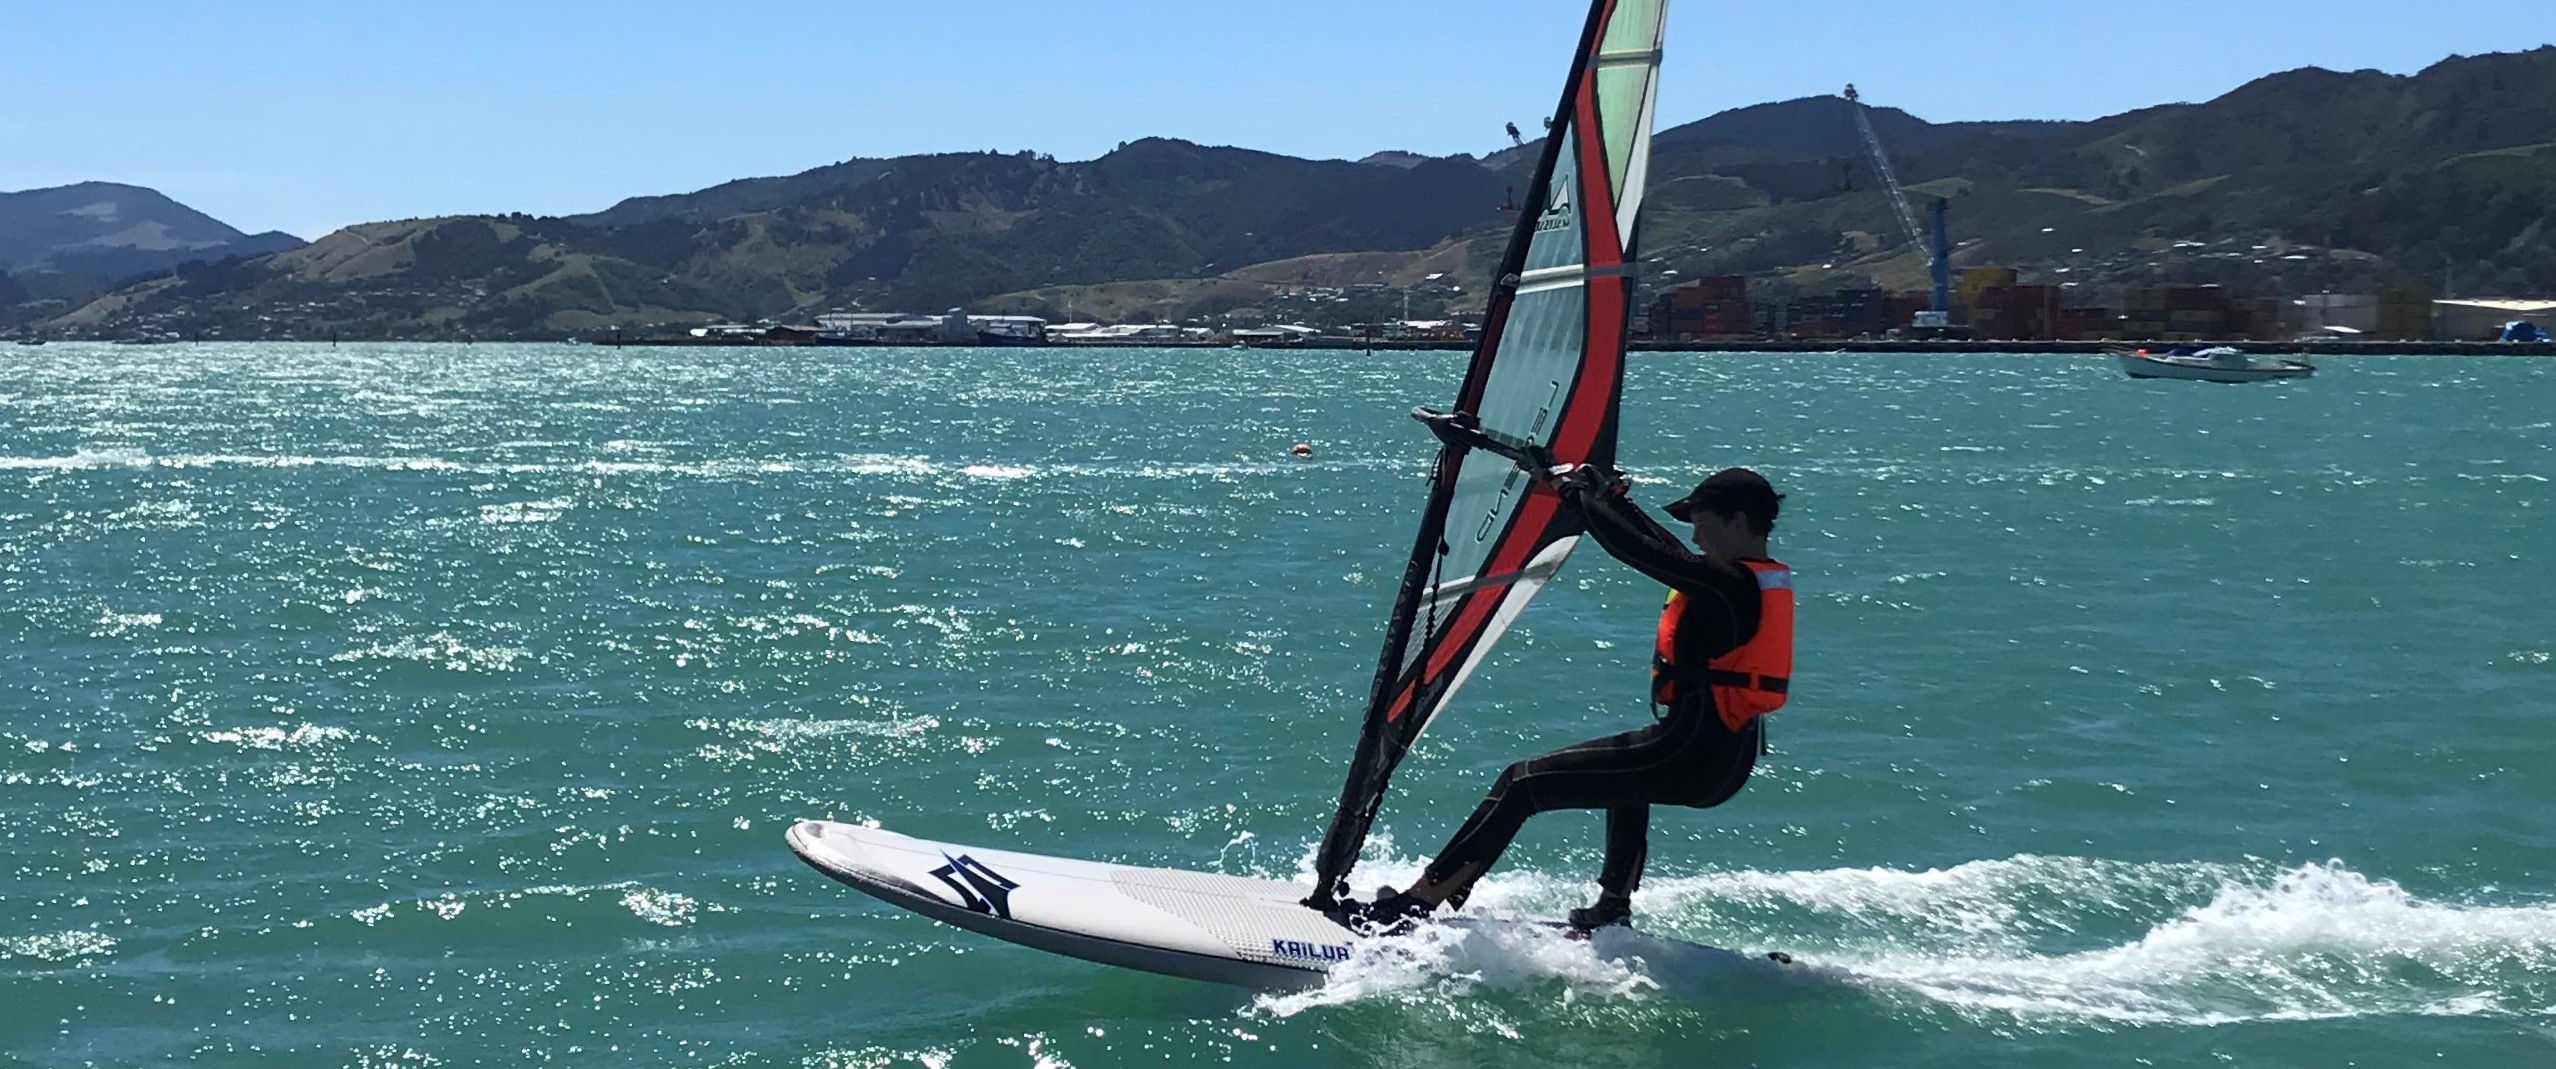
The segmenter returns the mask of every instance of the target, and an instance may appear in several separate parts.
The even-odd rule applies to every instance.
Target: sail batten
[[[1402,758],[1566,560],[1582,536],[1574,519],[1517,467],[1521,457],[1612,467],[1632,290],[1633,235],[1648,169],[1666,0],[1593,0],[1526,203],[1498,271],[1481,337],[1445,425],[1412,555],[1406,567],[1340,804],[1316,857],[1317,904],[1337,900]]]
[[[1597,266],[1581,264],[1528,271],[1519,276],[1517,288],[1522,291],[1550,288],[1558,284],[1574,284],[1593,279],[1630,276],[1636,270],[1632,264]]]

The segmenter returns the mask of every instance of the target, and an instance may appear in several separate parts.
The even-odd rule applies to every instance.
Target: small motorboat
[[[2129,377],[2145,379],[2172,379],[2230,383],[2240,383],[2311,377],[2316,368],[2303,359],[2256,358],[2236,348],[2225,346],[2202,348],[2183,346],[2155,354],[2146,349],[2115,348],[2109,352],[2119,358]]]

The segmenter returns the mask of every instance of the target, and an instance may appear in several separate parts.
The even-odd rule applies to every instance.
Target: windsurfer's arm
[[[1688,551],[1685,542],[1677,535],[1658,522],[1644,509],[1632,502],[1626,492],[1627,488],[1623,483],[1608,488],[1614,515],[1628,525],[1639,529],[1647,539],[1658,545],[1666,547],[1682,556],[1702,560]]]
[[[1718,567],[1687,548],[1624,493],[1621,484],[1609,485],[1586,479],[1557,480],[1557,491],[1581,516],[1588,532],[1611,556],[1662,584],[1698,596],[1709,593],[1720,597],[1719,589],[1708,576]]]
[[[1587,530],[1614,557],[1659,582],[1692,595],[1721,594],[1713,581],[1724,568],[1689,550],[1680,538],[1653,519],[1627,496],[1629,487],[1621,475],[1584,465],[1527,468],[1538,483],[1561,498],[1564,505],[1578,514]]]
[[[1703,558],[1677,544],[1678,540],[1623,493],[1623,483],[1601,483],[1593,478],[1565,478],[1554,487],[1605,551],[1635,570],[1681,591],[1697,582],[1697,572],[1709,567]]]

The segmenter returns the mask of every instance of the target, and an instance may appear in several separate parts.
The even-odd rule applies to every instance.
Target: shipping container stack
[[[2398,290],[2378,293],[2375,336],[2377,340],[2404,341],[2430,340],[2433,336],[2434,296],[2424,291]]]
[[[1977,307],[1981,293],[1987,289],[2014,286],[2019,280],[2015,269],[1998,267],[1978,267],[1964,270],[1956,281],[1957,308],[1968,309]]]
[[[2062,308],[2058,315],[2058,339],[2072,341],[2114,341],[2123,339],[2122,315],[2117,309],[2099,308]]]
[[[2017,340],[2049,340],[2057,336],[2060,311],[2060,292],[2056,287],[2035,285],[1987,286],[1971,299],[1969,321],[1973,336],[1984,339]]]
[[[1885,292],[1879,289],[1855,289],[1841,291],[1831,296],[1798,299],[1792,305],[1790,311],[1790,335],[1800,338],[1849,338],[1884,333],[1889,327],[1885,311]]]
[[[2167,308],[2167,289],[2162,287],[2132,287],[2124,290],[2124,309],[2120,327],[2125,340],[2146,341],[2163,339],[2168,329]]]
[[[2174,342],[2199,342],[2233,340],[2253,324],[2255,303],[2252,297],[2218,286],[2190,287],[2142,287],[2125,290],[2123,332],[2131,340]]]
[[[2285,340],[2295,333],[2296,319],[2288,315],[2287,303],[2274,298],[2259,298],[2249,297],[2239,303],[2234,312],[2242,313],[2243,321],[2241,325],[2232,320],[2231,329],[2234,337],[2255,340]]]
[[[2173,287],[2168,290],[2168,328],[2163,340],[2179,342],[2196,342],[2226,340],[2229,335],[2229,295],[2219,286],[2201,287]]]
[[[1755,338],[1783,338],[1789,336],[1792,319],[1792,306],[1789,300],[1777,299],[1773,300],[1752,302],[1752,314]]]
[[[1756,326],[1746,291],[1746,278],[1737,276],[1721,276],[1698,279],[1668,291],[1654,302],[1649,315],[1651,337],[1663,340],[1693,340],[1747,338],[1755,336]]]

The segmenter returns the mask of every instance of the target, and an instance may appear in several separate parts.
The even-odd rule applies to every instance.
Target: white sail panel
[[[1637,155],[1645,155],[1652,127],[1652,110],[1664,39],[1666,0],[1618,0],[1595,62],[1596,102],[1601,118],[1612,187],[1619,200],[1639,198],[1635,164]],[[1636,192],[1634,198],[1623,197],[1628,190]]]
[[[1467,650],[1439,695],[1438,705],[1429,718],[1444,710],[1505,633],[1529,604],[1559,570],[1580,541],[1580,536],[1570,536],[1546,546],[1511,580],[1503,584],[1505,588],[1480,638]],[[1427,724],[1425,720],[1414,732],[1425,731]]]

